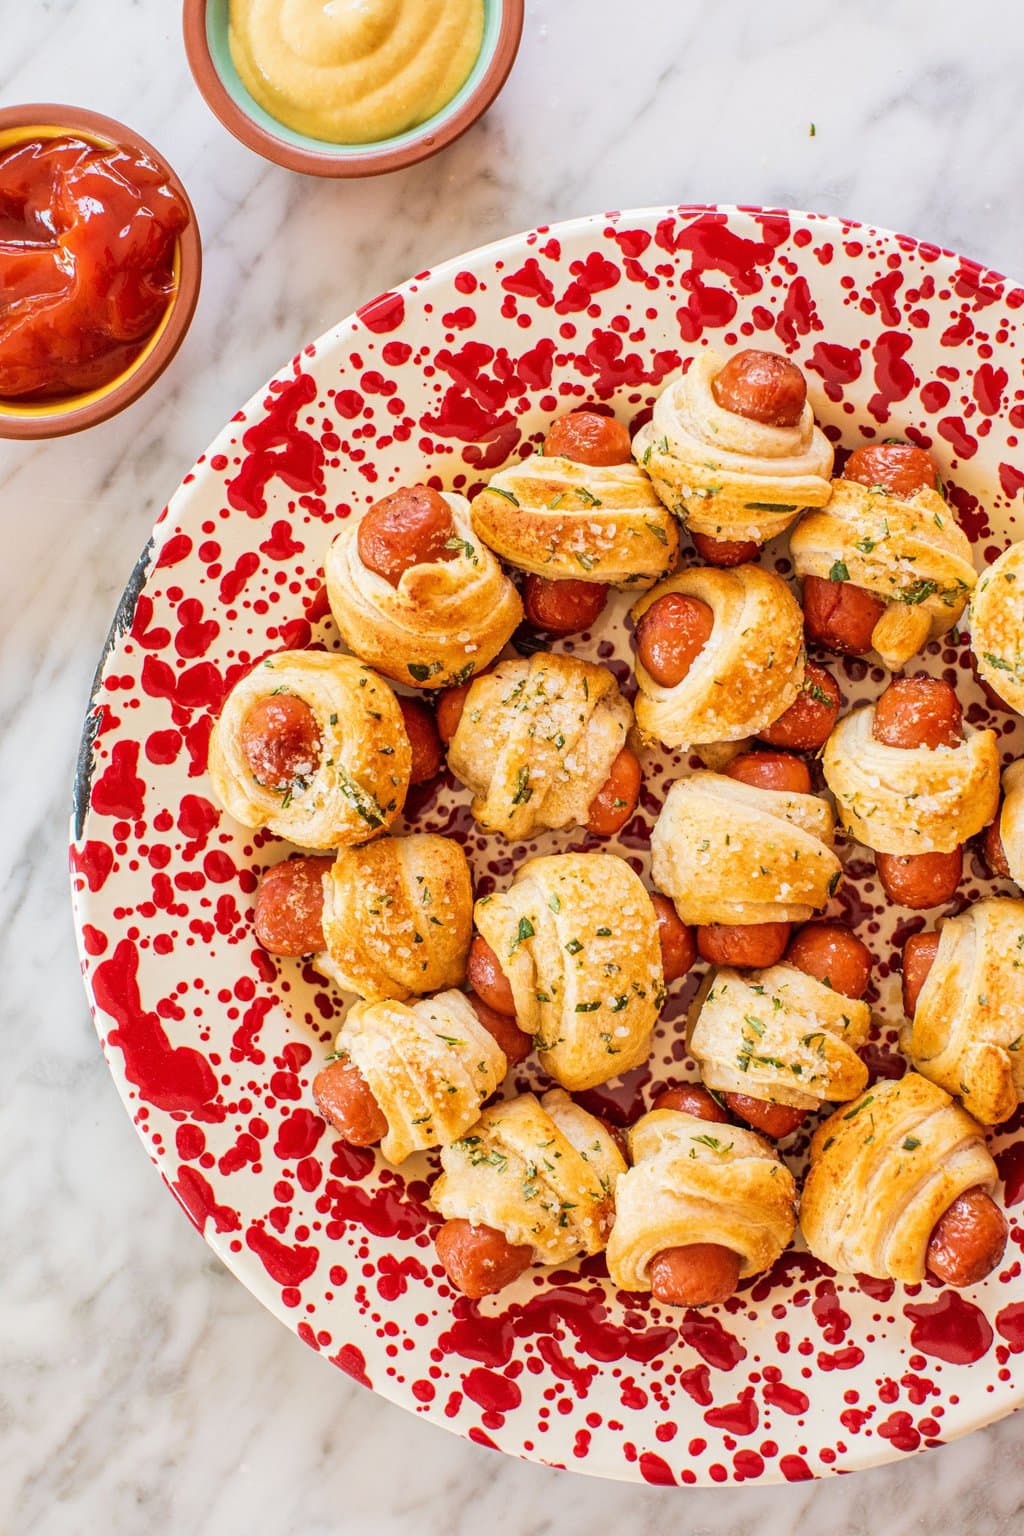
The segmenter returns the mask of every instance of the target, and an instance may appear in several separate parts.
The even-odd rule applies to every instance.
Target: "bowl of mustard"
[[[524,0],[184,0],[183,25],[187,56],[196,83],[213,112],[236,138],[269,160],[293,170],[326,177],[360,177],[398,170],[438,152],[459,137],[485,112],[499,92],[515,60],[523,25]]]

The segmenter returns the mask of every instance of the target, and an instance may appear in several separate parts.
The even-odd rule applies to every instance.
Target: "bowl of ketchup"
[[[97,113],[52,103],[0,109],[0,437],[34,439],[71,434],[111,417],[138,398],[168,365],[186,334],[197,302],[201,273],[201,244],[195,212],[180,180],[157,150],[127,126]]]

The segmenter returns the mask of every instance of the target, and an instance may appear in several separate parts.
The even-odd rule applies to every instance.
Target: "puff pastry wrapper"
[[[521,840],[538,831],[587,823],[590,804],[608,779],[611,766],[625,742],[634,716],[609,669],[566,656],[540,652],[527,659],[500,662],[491,673],[476,679],[468,692],[460,722],[447,750],[450,770],[472,793],[471,815],[485,831],[500,833],[510,840]]]
[[[847,581],[884,599],[888,606],[874,627],[871,644],[889,670],[899,670],[930,641],[946,633],[961,617],[976,579],[969,542],[940,493],[925,487],[906,500],[882,490],[840,478],[834,481],[827,506],[804,517],[791,534],[790,549],[797,575]]]
[[[919,995],[905,1047],[919,1073],[960,1099],[965,1109],[983,1124],[1000,1124],[1013,1114],[1024,1095],[1024,899],[992,898],[976,903],[961,914],[942,922],[937,953]]]
[[[803,508],[821,506],[829,499],[834,450],[815,422],[810,404],[806,402],[800,420],[795,427],[775,427],[745,418],[718,405],[711,386],[726,360],[710,349],[696,356],[686,374],[667,387],[655,402],[652,418],[633,438],[633,453],[639,464],[646,469],[662,502],[685,521],[690,530],[715,539],[764,542],[785,530]]]
[[[853,1103],[838,1110],[816,1130],[811,1143],[811,1162],[801,1198],[800,1222],[809,1251],[839,1273],[859,1273],[916,1284],[925,1278],[927,1246],[935,1224],[957,1197],[976,1185],[993,1194],[999,1178],[980,1126],[940,1088],[912,1071],[898,1081],[882,1080]]]
[[[572,1092],[587,1089],[628,1071],[648,1060],[652,1031],[665,996],[657,916],[646,889],[625,860],[609,853],[567,853],[536,858],[522,865],[508,891],[478,900],[475,910],[476,927],[493,950],[512,988],[519,1028],[533,1035],[543,1069]]]
[[[494,1093],[507,1073],[508,1062],[503,1051],[478,1019],[464,993],[450,990],[408,1004],[392,1000],[353,1004],[335,1041],[335,1051],[347,1057],[364,1077],[389,1125],[380,1145],[384,1156],[396,1165],[415,1152],[451,1143],[475,1122],[483,1102]]]
[[[414,834],[403,837],[386,837],[357,848],[342,850],[324,878],[323,925],[326,949],[316,957],[315,967],[345,989],[373,1001],[391,998],[399,1000],[460,985],[465,977],[466,961],[472,934],[472,882],[467,858],[458,842],[433,834]]]
[[[396,587],[362,564],[357,545],[358,521],[346,524],[333,540],[324,562],[329,604],[340,633],[354,654],[391,678],[411,686],[434,689],[466,681],[497,656],[523,617],[519,594],[494,557],[471,531],[468,500],[454,493],[443,493],[452,511],[457,552],[452,559],[422,563],[404,571]]]
[[[470,1131],[441,1151],[442,1172],[431,1189],[431,1202],[445,1219],[463,1219],[501,1231],[511,1244],[533,1246],[535,1263],[560,1264],[579,1254],[594,1254],[604,1250],[613,1218],[614,1189],[626,1165],[607,1127],[576,1104],[561,1089],[552,1089],[539,1099],[530,1092],[488,1107]]]
[[[965,727],[965,740],[954,748],[897,748],[877,741],[874,736],[875,704],[856,709],[837,723],[826,744],[822,769],[844,827],[864,845],[878,852],[906,855],[927,852],[950,852],[983,828],[995,815],[999,792],[999,752],[995,732]]]
[[[638,728],[669,746],[683,748],[742,740],[758,733],[779,718],[798,697],[804,674],[803,615],[787,584],[775,574],[750,564],[729,569],[695,567],[675,574],[645,595],[631,610],[634,623],[661,597],[675,592],[700,599],[711,608],[714,620],[713,632],[684,679],[670,688],[657,684],[637,657],[636,672],[640,691],[634,706]]]
[[[1010,546],[982,573],[972,596],[970,613],[971,643],[980,677],[1017,713],[1024,714],[1024,541]]]
[[[830,805],[817,795],[761,789],[703,769],[673,783],[651,834],[652,877],[657,888],[671,897],[683,923],[748,925],[779,921],[803,922],[826,906],[841,877],[841,865],[833,850],[834,819]]]
[[[678,554],[678,526],[661,503],[646,475],[631,462],[604,468],[580,464],[560,456],[535,455],[496,473],[473,501],[471,511],[474,533],[509,564],[549,579],[573,579],[619,586],[649,586],[673,568]]]
[[[795,1231],[796,1189],[793,1176],[772,1147],[752,1131],[707,1122],[684,1111],[664,1109],[646,1113],[628,1133],[632,1168],[617,1182],[616,1217],[607,1253],[608,1272],[615,1286],[629,1291],[650,1291],[649,1267],[657,1255],[669,1249],[705,1243],[721,1244],[741,1256],[741,1279],[768,1270],[789,1244]]]
[[[1002,785],[1004,797],[999,816],[999,832],[1011,878],[1020,887],[1024,888],[1024,757],[1010,764],[1003,772]]]
[[[390,825],[402,810],[410,778],[411,750],[396,697],[386,683],[354,658],[301,649],[273,654],[234,685],[210,736],[208,767],[214,790],[224,809],[245,827],[267,829],[305,848],[328,849],[365,842]],[[298,779],[284,791],[261,785],[249,768],[241,747],[243,722],[252,706],[265,696],[286,691],[303,700],[316,717],[321,743],[319,763],[308,779]]]
[[[868,1070],[856,1052],[869,1036],[871,1013],[865,1002],[849,998],[795,967],[782,962],[763,970],[742,974],[729,967],[708,974],[691,1007],[687,1048],[697,1062],[705,1085],[719,1093],[738,1093],[811,1111],[827,1101],[842,1102],[854,1098],[868,1083]]]

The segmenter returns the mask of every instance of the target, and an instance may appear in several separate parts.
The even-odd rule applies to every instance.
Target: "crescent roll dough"
[[[651,1050],[651,1034],[665,995],[657,916],[645,887],[623,858],[606,853],[567,853],[531,859],[520,867],[508,891],[479,899],[474,914],[477,928],[493,951],[512,988],[519,1028],[533,1035],[543,1069],[572,1092],[590,1088],[646,1062]]]
[[[573,1093],[597,1085],[641,1065],[651,1053],[651,1033],[666,995],[657,914],[644,885],[625,861],[613,854],[554,854],[522,864],[505,894],[487,895],[476,903],[475,924],[493,950],[516,999],[516,1024],[535,1037],[543,1070]]]
[[[335,1050],[361,1071],[389,1125],[381,1144],[382,1155],[396,1165],[415,1152],[450,1144],[476,1121],[482,1103],[494,1093],[506,1075],[508,1064],[504,1052],[480,1022],[463,992],[451,990],[408,1004],[392,1000],[353,1004],[335,1041]]]
[[[246,827],[266,828],[305,848],[328,849],[365,842],[390,825],[402,810],[410,778],[411,750],[397,701],[389,686],[354,658],[300,649],[272,654],[232,688],[210,737],[208,767],[215,794],[227,812]],[[253,774],[242,751],[242,728],[250,708],[268,695],[288,692],[301,699],[315,715],[321,739],[320,762],[308,779],[297,778],[284,791],[262,785]]]
[[[605,783],[632,724],[632,712],[609,669],[566,656],[540,652],[527,659],[504,661],[470,686],[461,719],[447,751],[451,771],[473,794],[471,814],[484,831],[500,833],[510,840],[521,840],[538,831],[586,823],[592,801]]]
[[[995,814],[999,793],[999,754],[995,732],[965,727],[965,740],[955,748],[897,748],[876,741],[873,734],[875,707],[873,703],[855,710],[838,723],[826,744],[823,761],[824,777],[836,800],[842,825],[865,846],[880,852],[905,855],[927,852],[950,852],[988,824]]]
[[[1024,714],[1024,541],[1010,546],[979,578],[971,600],[971,642],[980,676],[1012,709]]]
[[[999,1124],[1011,1117],[1024,1095],[1024,899],[992,898],[977,903],[941,925],[938,949],[919,996],[906,1048],[917,1071],[961,1100],[966,1110],[984,1124]]]
[[[739,1093],[812,1111],[827,1101],[841,1102],[854,1098],[867,1084],[869,1071],[856,1053],[869,1034],[871,1016],[868,1004],[847,997],[795,967],[784,963],[743,975],[728,967],[709,973],[691,1007],[687,1048],[698,1064],[704,1084],[718,1093]]]
[[[1024,757],[1010,764],[1002,774],[1003,801],[999,819],[999,832],[1011,878],[1019,886],[1024,888]]]
[[[666,388],[656,400],[651,421],[639,430],[633,440],[633,452],[639,464],[646,469],[661,500],[685,521],[690,530],[715,539],[764,542],[785,530],[804,507],[820,507],[829,499],[834,450],[816,423],[809,403],[805,403],[800,422],[795,427],[775,427],[745,418],[718,405],[710,387],[726,361],[715,352],[705,351],[695,358],[686,374]]]
[[[461,495],[446,493],[456,531],[456,558],[419,564],[403,572],[396,588],[362,563],[357,546],[358,521],[346,524],[332,542],[324,563],[329,604],[341,635],[355,655],[393,679],[412,686],[433,689],[463,682],[487,665],[503,647],[523,617],[519,594],[492,554],[471,531],[468,501]]]
[[[830,805],[819,796],[753,787],[711,771],[699,770],[672,784],[651,835],[652,876],[657,888],[671,897],[683,922],[696,925],[714,924],[749,925],[775,921],[804,922],[827,904],[841,877],[841,865],[833,850],[834,820]]]
[[[370,1000],[398,999],[457,986],[463,982],[472,930],[473,893],[469,865],[460,844],[434,834],[415,834],[404,837],[387,837],[354,849],[342,850],[324,880],[323,926],[326,950],[316,957],[315,967],[342,987]]]
[[[884,599],[888,605],[872,633],[872,646],[890,670],[899,670],[930,641],[949,631],[962,614],[976,579],[969,541],[957,523],[949,505],[937,491],[925,488],[905,500],[880,489],[839,478],[833,482],[831,498],[824,509],[807,515],[792,532],[790,547],[797,575],[847,581]]]
[[[741,1256],[741,1279],[761,1273],[774,1263],[793,1238],[796,1219],[796,1186],[792,1175],[773,1148],[752,1131],[709,1123],[681,1110],[663,1109],[646,1113],[628,1133],[632,1166],[616,1187],[616,1218],[607,1253],[608,1272],[615,1286],[629,1291],[650,1291],[650,1264],[661,1253],[671,1248],[708,1243],[723,1245]]]
[[[900,1080],[881,1080],[852,1104],[841,1108],[819,1127],[811,1141],[811,1165],[803,1189],[800,1215],[802,1230],[810,1252],[840,1273],[859,1273],[917,1284],[925,1278],[927,1248],[933,1228],[954,1200],[976,1185],[993,1194],[998,1181],[997,1169],[985,1143],[983,1129],[942,1090],[912,1071]]]
[[[605,1248],[612,1221],[614,1188],[626,1165],[614,1140],[602,1122],[579,1107],[560,1089],[552,1089],[539,1099],[530,1092],[489,1107],[465,1135],[444,1148],[441,1155],[442,1173],[432,1187],[431,1202],[445,1219],[465,1219],[476,1225],[487,1225],[503,1233],[511,1244],[533,1246],[535,1263],[560,1264],[579,1254],[596,1254]]]
[[[645,595],[631,610],[634,623],[662,596],[676,592],[701,599],[713,610],[713,632],[684,679],[672,688],[657,684],[638,659],[635,666],[640,692],[634,708],[639,728],[668,746],[686,749],[714,743],[738,741],[750,737],[777,720],[798,697],[804,674],[803,615],[787,584],[775,574],[749,564],[730,569],[692,568],[674,575]]]
[[[678,526],[660,502],[646,475],[631,463],[605,467],[583,465],[560,456],[536,455],[496,473],[471,504],[474,533],[509,564],[549,579],[572,579],[620,586],[651,585],[674,567],[678,552]]]

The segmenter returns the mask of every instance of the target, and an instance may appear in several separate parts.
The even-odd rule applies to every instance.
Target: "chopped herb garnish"
[[[449,550],[461,550],[468,560],[475,565],[479,563],[474,546],[466,540],[456,535],[446,540],[444,547]]]
[[[357,814],[372,828],[378,828],[384,825],[386,818],[379,804],[345,768],[339,766],[337,770],[338,788],[343,797],[348,800]]]
[[[415,663],[407,663],[407,670],[415,681],[424,682],[441,671],[442,667],[440,662],[435,661],[429,664]]]
[[[694,1142],[708,1147],[712,1150],[719,1153],[724,1153],[732,1149],[733,1141],[724,1146],[717,1138],[709,1134],[692,1135],[690,1139]]]
[[[515,793],[512,800],[513,805],[525,804],[531,799],[533,791],[530,785],[530,771],[528,767],[524,766],[518,769]]]
[[[843,561],[837,559],[833,564],[829,572],[829,580],[835,582],[845,582],[849,580],[849,573],[848,568]]]
[[[894,594],[896,600],[906,605],[917,606],[938,592],[938,584],[932,580],[920,580],[911,587],[901,592]]]

